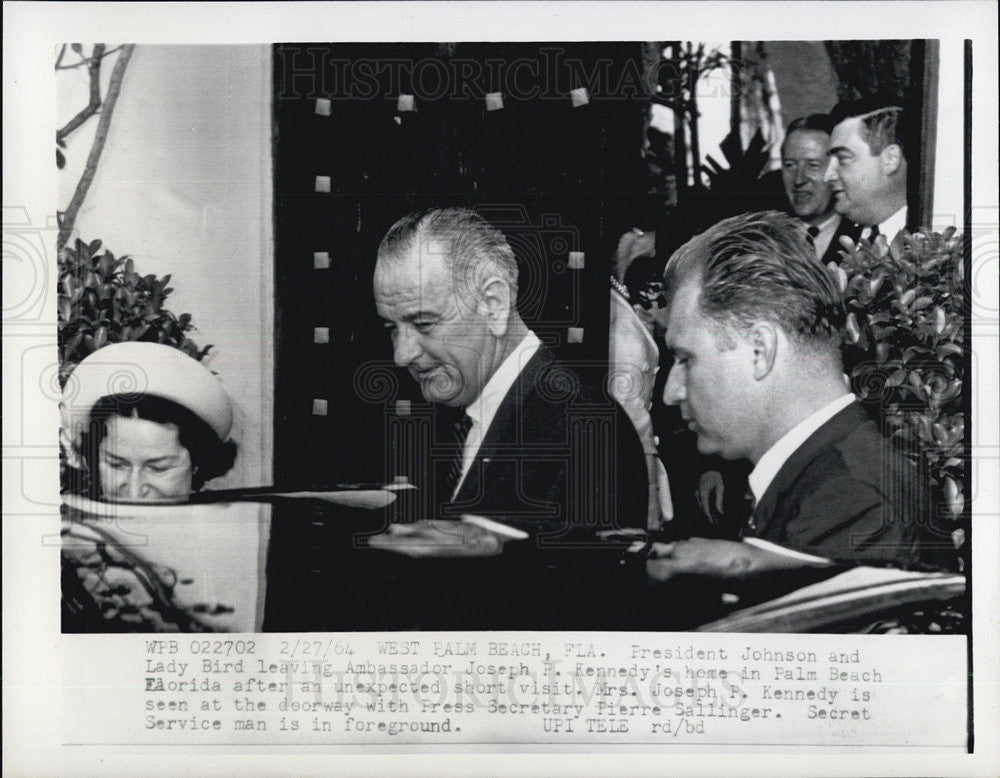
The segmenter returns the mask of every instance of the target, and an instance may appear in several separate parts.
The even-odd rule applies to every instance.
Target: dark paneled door
[[[608,264],[619,234],[632,225],[632,211],[646,183],[640,154],[648,95],[642,85],[640,44],[297,44],[274,47],[276,304],[275,473],[277,482],[291,485],[383,481],[393,477],[401,455],[390,441],[400,431],[400,416],[419,417],[428,410],[413,380],[393,366],[389,341],[375,314],[371,282],[377,245],[389,226],[406,212],[432,205],[474,206],[507,234],[520,264],[519,308],[531,327],[566,359],[600,367],[607,358]],[[330,521],[291,521],[277,512],[271,552],[270,629],[342,626],[295,615],[295,595],[312,580],[330,580]],[[289,570],[300,570],[307,579],[291,582]],[[283,618],[273,619],[276,601]]]
[[[629,212],[644,181],[640,170],[643,111],[648,102],[639,82],[640,44],[482,44],[332,45],[296,44],[275,47],[276,381],[275,474],[281,482],[377,481],[385,477],[384,420],[396,399],[421,400],[414,384],[404,374],[389,379],[391,357],[389,342],[375,316],[371,283],[377,244],[391,223],[408,211],[429,205],[475,206],[507,233],[521,264],[521,313],[546,341],[574,359],[603,359],[606,353],[608,261],[619,234],[630,225]]]

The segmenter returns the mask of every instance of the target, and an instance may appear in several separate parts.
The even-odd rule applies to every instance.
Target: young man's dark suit
[[[844,563],[912,565],[919,559],[921,540],[930,517],[924,485],[910,462],[904,460],[881,434],[856,401],[818,428],[785,462],[757,504],[743,537],[758,537],[792,549]]]
[[[844,250],[840,243],[840,237],[846,236],[856,243],[859,239],[862,230],[862,226],[856,224],[845,217],[841,217],[837,229],[830,242],[821,259],[822,264],[827,265],[830,261],[839,265],[841,261],[840,253]]]

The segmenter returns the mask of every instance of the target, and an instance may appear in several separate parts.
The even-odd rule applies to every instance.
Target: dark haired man
[[[839,261],[841,249],[839,238],[845,235],[856,241],[861,228],[835,211],[830,184],[824,180],[829,158],[831,120],[824,114],[813,114],[794,120],[789,126],[781,149],[782,159],[782,179],[790,210],[804,222],[818,258],[825,264]]]
[[[863,226],[861,237],[872,240],[881,234],[891,243],[901,229],[907,226],[907,162],[914,152],[910,119],[900,101],[877,95],[858,100],[841,101],[831,113],[832,131],[829,164],[824,178],[832,186],[836,211]]]
[[[739,577],[760,570],[835,562],[908,565],[918,560],[918,523],[925,518],[911,467],[897,456],[859,406],[844,382],[840,350],[845,324],[844,301],[834,278],[816,261],[801,221],[773,211],[726,219],[684,245],[668,261],[665,280],[669,303],[666,342],[676,356],[663,394],[667,405],[678,405],[698,439],[699,451],[732,459],[747,458],[754,466],[749,479],[755,506],[738,542],[698,539],[655,545],[646,572],[661,581],[683,572]]]

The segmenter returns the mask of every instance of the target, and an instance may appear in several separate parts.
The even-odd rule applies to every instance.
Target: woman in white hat
[[[182,501],[207,482],[231,469],[236,455],[236,444],[229,440],[233,419],[232,403],[218,379],[204,366],[180,350],[162,344],[129,342],[109,345],[92,353],[75,367],[63,390],[61,439],[70,470],[64,489],[97,500],[133,502]],[[230,606],[190,603],[193,578],[204,578],[206,571],[180,576],[172,563],[165,563],[170,529],[154,545],[137,547],[121,539],[118,526],[86,507],[64,505],[62,563],[62,627],[64,632],[165,631],[200,631],[220,628],[211,621],[232,612]]]
[[[87,476],[65,486],[71,491],[83,492],[96,499],[127,501],[148,501],[184,498],[201,489],[206,482],[231,470],[236,454],[236,444],[229,440],[233,419],[232,403],[218,379],[204,366],[180,350],[162,344],[129,342],[109,345],[89,355],[72,372],[63,391],[63,416],[62,441],[69,465]]]

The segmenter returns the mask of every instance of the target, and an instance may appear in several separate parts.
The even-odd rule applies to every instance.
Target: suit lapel
[[[554,355],[542,344],[522,370],[502,401],[483,439],[478,451],[456,496],[456,501],[472,499],[480,493],[480,482],[485,479],[490,460],[499,449],[509,449],[505,452],[509,455],[511,446],[522,442],[525,421],[524,414],[527,399],[535,390],[539,375],[544,368],[554,360]]]
[[[843,439],[854,429],[867,420],[862,407],[856,402],[852,402],[815,431],[783,464],[754,509],[751,520],[757,535],[762,535],[775,513],[780,495],[785,493],[814,459],[838,441]]]

